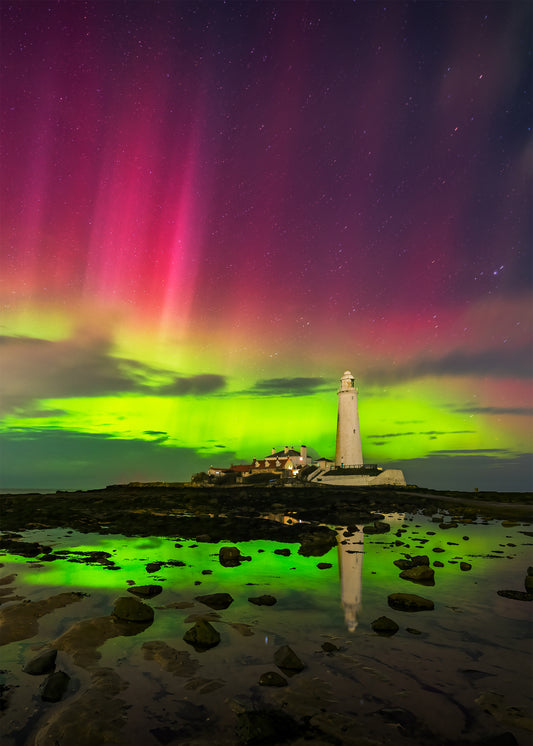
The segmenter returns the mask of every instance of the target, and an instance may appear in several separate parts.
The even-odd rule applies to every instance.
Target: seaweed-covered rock
[[[391,636],[397,633],[399,629],[399,625],[391,619],[385,616],[382,616],[375,620],[371,624],[372,628],[377,634],[385,636]]]
[[[142,603],[138,599],[130,597],[122,597],[116,600],[112,613],[116,617],[124,621],[140,623],[151,623],[154,618],[154,612],[152,608],[146,604]]]
[[[163,589],[161,585],[144,585],[140,586],[134,586],[127,589],[128,592],[140,597],[149,599],[154,597],[160,594]]]
[[[230,546],[222,546],[219,551],[219,563],[225,567],[233,567],[238,566],[241,562],[243,558],[240,551],[238,547]]]
[[[408,580],[412,582],[427,585],[434,585],[434,570],[428,566],[422,565],[418,565],[404,570],[400,573],[400,578]]]
[[[274,657],[274,661],[281,670],[293,672],[298,672],[304,669],[305,665],[290,647],[286,645],[284,645],[275,652]]]
[[[288,683],[286,679],[278,673],[274,671],[269,671],[262,674],[259,679],[259,685],[263,686],[282,687],[287,686]]]
[[[415,612],[434,609],[434,604],[432,600],[413,594],[395,593],[388,596],[388,604],[390,607],[400,611]]]
[[[50,674],[44,682],[42,686],[41,697],[43,701],[52,702],[57,702],[61,700],[69,684],[70,678],[64,671],[57,671]]]
[[[54,671],[57,654],[57,649],[51,649],[41,653],[30,660],[23,669],[24,672],[31,675],[42,675]]]
[[[183,637],[184,641],[191,645],[199,652],[201,652],[216,646],[220,641],[220,635],[208,621],[200,619],[195,623],[193,627],[189,628]]]
[[[390,530],[390,526],[388,523],[380,521],[375,521],[373,525],[365,525],[363,528],[363,533],[372,535],[388,533]]]
[[[498,595],[509,599],[523,601],[533,601],[533,593],[529,593],[521,591],[509,590],[497,590]]]
[[[216,594],[211,594],[195,597],[196,600],[203,604],[208,606],[213,609],[218,610],[222,610],[228,608],[234,600],[230,594],[226,593],[214,593]]]
[[[247,599],[251,604],[262,606],[262,605],[271,606],[277,604],[277,599],[271,595],[266,594],[258,597],[251,597]]]
[[[274,709],[270,710],[253,710],[242,712],[237,715],[237,736],[242,746],[266,746],[285,742],[296,737],[302,729],[295,720],[282,710]]]

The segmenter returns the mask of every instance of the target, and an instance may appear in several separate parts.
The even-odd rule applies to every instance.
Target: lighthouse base
[[[335,469],[325,470],[320,468],[308,475],[307,481],[322,485],[343,486],[378,486],[383,485],[402,486],[406,486],[406,481],[402,470],[396,469],[388,469],[381,471],[377,474],[360,474],[340,473]],[[338,473],[330,473],[335,471]]]

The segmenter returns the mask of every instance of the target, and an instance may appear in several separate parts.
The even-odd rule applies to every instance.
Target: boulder
[[[461,571],[467,571],[471,570],[472,566],[471,564],[467,562],[461,561],[460,563],[460,567]]]
[[[124,621],[140,623],[151,623],[154,618],[154,612],[152,608],[136,599],[131,597],[122,597],[116,600],[112,614],[119,619]]]
[[[321,646],[321,647],[324,652],[329,653],[337,652],[339,649],[337,646],[332,643],[328,641],[325,641]]]
[[[216,610],[220,610],[228,608],[234,600],[230,594],[226,593],[217,593],[213,594],[205,595],[195,597],[195,600]]]
[[[533,601],[533,593],[529,593],[520,591],[510,590],[498,590],[497,592],[500,596],[514,600],[527,601]]]
[[[258,597],[252,597],[248,598],[249,602],[255,605],[262,606],[262,605],[271,606],[277,603],[277,599],[270,595],[266,594]]]
[[[274,657],[274,661],[279,668],[284,671],[299,672],[305,668],[304,664],[289,646],[284,645],[275,652]]]
[[[415,612],[434,609],[434,603],[429,599],[424,598],[415,594],[395,593],[388,596],[388,604],[390,607],[400,611]]]
[[[274,671],[269,671],[261,675],[259,679],[259,685],[264,686],[282,687],[287,686],[288,683],[286,679],[278,673]]]
[[[533,593],[533,575],[529,574],[529,571],[524,580],[524,586],[526,590],[526,592],[531,593]]]
[[[372,535],[377,534],[382,534],[386,533],[390,531],[390,524],[380,521],[375,521],[373,525],[365,525],[363,528],[363,533]]]
[[[135,595],[140,597],[149,599],[154,597],[160,594],[163,590],[162,586],[158,585],[144,585],[140,586],[136,586],[128,588],[127,591]]]
[[[219,563],[225,567],[234,567],[239,565],[243,558],[240,551],[238,547],[230,546],[222,546],[219,551]]]
[[[159,562],[156,562],[152,563],[148,563],[145,568],[147,573],[152,573],[156,572],[160,570],[163,564],[163,563]]]
[[[317,564],[317,568],[320,569],[329,569],[333,566],[332,565],[331,563],[321,562]]]
[[[184,641],[193,646],[198,652],[202,652],[219,644],[220,640],[220,635],[217,630],[215,630],[209,622],[205,620],[198,620],[193,627],[189,628],[183,637]]]
[[[384,616],[382,616],[375,620],[371,624],[372,628],[377,634],[385,636],[391,636],[397,633],[399,629],[399,625],[391,619]]]
[[[43,683],[41,691],[41,697],[43,701],[52,702],[57,702],[61,700],[69,684],[70,678],[64,671],[57,671],[50,674]]]
[[[331,549],[337,546],[337,535],[335,531],[325,526],[313,526],[310,524],[300,524],[299,529],[301,546],[298,551],[299,555],[307,557],[313,556],[318,557],[328,553]]]
[[[280,709],[273,709],[269,710],[251,710],[242,712],[237,715],[237,742],[245,746],[267,746],[267,744],[276,744],[293,739],[300,734],[302,727],[286,713]]]
[[[404,570],[400,573],[400,578],[408,580],[412,582],[427,585],[434,585],[434,570],[428,566],[422,565],[418,565]]]
[[[457,528],[458,526],[457,522],[453,522],[445,523],[444,522],[439,524],[439,528],[444,530],[452,528]]]
[[[291,554],[291,550],[287,548],[281,548],[283,549],[278,549],[274,550],[274,553],[278,555],[285,556],[290,556]]]
[[[57,654],[57,649],[52,649],[41,653],[29,661],[23,669],[24,672],[31,675],[42,675],[54,671]]]

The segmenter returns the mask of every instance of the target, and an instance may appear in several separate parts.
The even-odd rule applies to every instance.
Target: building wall
[[[316,483],[323,485],[348,486],[359,486],[386,485],[405,486],[406,482],[403,471],[395,469],[383,470],[378,476],[352,475],[327,476],[327,472],[316,479]]]

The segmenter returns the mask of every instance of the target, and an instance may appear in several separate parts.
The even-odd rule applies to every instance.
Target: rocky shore
[[[101,490],[1,496],[0,553],[23,556],[36,570],[56,562],[83,563],[104,570],[119,570],[110,552],[69,550],[48,546],[45,539],[32,542],[18,532],[53,529],[134,537],[171,537],[195,541],[188,549],[210,542],[225,542],[211,565],[198,571],[198,580],[174,590],[159,573],[187,564],[179,558],[146,554],[146,584],[128,583],[113,601],[104,600],[88,615],[92,594],[78,591],[62,592],[36,600],[17,595],[16,572],[0,578],[0,645],[23,644],[27,650],[14,667],[34,692],[27,724],[17,730],[11,718],[19,684],[0,685],[0,733],[10,736],[9,745],[54,746],[59,743],[97,744],[134,744],[138,693],[151,692],[141,708],[160,724],[143,734],[143,744],[239,744],[246,746],[277,743],[382,746],[397,744],[523,746],[533,730],[527,711],[507,699],[508,692],[494,692],[502,661],[477,641],[474,662],[469,663],[468,640],[457,649],[440,638],[434,646],[424,618],[442,614],[443,604],[428,597],[444,564],[445,550],[428,544],[441,534],[453,558],[446,561],[466,578],[476,573],[471,563],[457,559],[458,544],[448,538],[460,526],[465,546],[469,544],[468,525],[477,519],[497,518],[530,543],[533,502],[531,495],[426,492],[413,490],[300,487],[207,488],[118,485]],[[353,558],[362,542],[349,544],[357,531],[391,551],[387,574],[390,591],[382,599],[381,610],[355,638],[324,633],[307,641],[296,625],[283,626],[287,610],[274,585],[270,594],[246,582],[233,597],[226,589],[212,594],[196,588],[221,568],[255,567],[259,553],[250,558],[230,544],[260,539],[296,546],[268,550],[293,565],[295,555],[311,558],[327,584],[333,564],[317,560],[336,546]],[[133,666],[109,668],[104,659],[105,644],[143,634],[169,616],[175,616],[175,633],[168,639],[141,637]],[[515,577],[512,589],[498,589],[494,596],[524,608],[533,598],[533,567]],[[425,536],[414,522],[392,530],[389,514],[426,515]],[[41,641],[41,621],[55,616],[73,619]],[[469,692],[457,699],[456,677],[468,677]],[[256,643],[265,633],[277,641],[272,649]],[[474,689],[479,677],[490,677],[492,688]],[[231,667],[224,663],[232,638]],[[510,553],[517,544],[507,543],[501,554]],[[406,656],[418,661],[411,671]],[[429,666],[424,662],[429,655],[438,657]]]
[[[82,532],[119,533],[126,535],[180,536],[208,541],[239,541],[262,538],[289,542],[299,541],[310,529],[297,521],[345,525],[378,522],[384,513],[401,512],[433,513],[440,509],[452,511],[462,518],[472,519],[479,515],[489,518],[533,520],[533,495],[529,493],[456,493],[388,488],[333,488],[303,485],[291,487],[246,486],[229,488],[174,487],[115,485],[99,490],[37,494],[0,495],[2,531],[16,531],[40,528],[68,527]],[[294,525],[284,525],[267,517],[286,515],[294,516]]]

